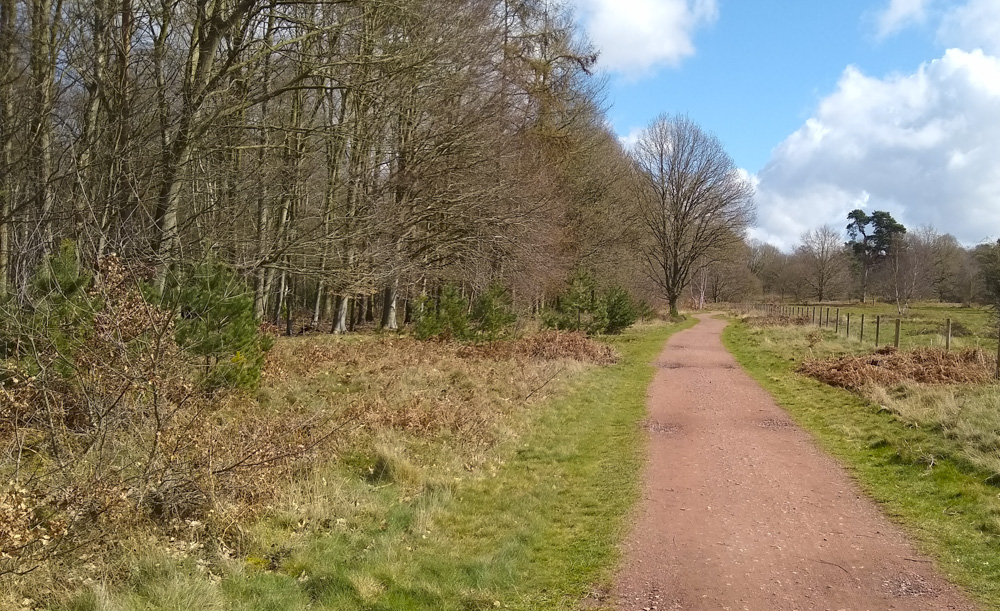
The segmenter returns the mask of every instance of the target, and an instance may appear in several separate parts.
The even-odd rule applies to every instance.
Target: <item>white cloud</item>
[[[636,78],[662,66],[674,66],[695,53],[693,34],[697,28],[714,22],[718,17],[717,0],[572,0],[587,34],[600,52],[599,65],[609,71]]]
[[[928,0],[890,0],[888,5],[877,14],[877,34],[879,38],[887,37],[910,25],[923,22],[926,18]]]
[[[1000,54],[1000,0],[970,0],[964,4],[950,10],[944,15],[937,37],[945,44],[970,49],[981,48],[991,54]]]
[[[620,142],[626,149],[631,150],[638,141],[644,130],[642,127],[634,127],[625,135],[619,135],[618,137]]]
[[[968,50],[981,49],[995,55],[1000,55],[1000,0],[906,0],[888,0],[888,4],[874,14],[878,39],[884,39],[910,26],[925,23],[929,18],[937,24],[937,40],[946,47],[956,47]]]
[[[837,90],[821,102],[814,116],[776,148],[759,176],[757,236],[787,248],[807,229],[823,224],[846,225],[845,214],[856,207],[888,210],[908,227],[929,224],[970,244],[1000,236],[1000,110],[1000,59],[985,54],[952,49],[939,59],[922,65],[914,74],[889,76],[883,79],[868,77],[852,66],[841,77]]]

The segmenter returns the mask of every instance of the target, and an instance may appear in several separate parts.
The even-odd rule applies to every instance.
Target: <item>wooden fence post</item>
[[[826,309],[826,326],[829,327],[830,325],[830,309],[828,306]]]
[[[840,309],[838,308],[837,307],[836,314],[835,333],[839,334],[840,320]]]
[[[896,321],[895,330],[894,347],[898,349],[900,343],[900,339],[901,319],[897,318]]]
[[[865,314],[862,314],[861,317],[860,324],[860,328],[859,341],[863,341],[864,336],[864,332]]]
[[[950,351],[952,334],[952,322],[950,318],[946,319],[946,351]]]
[[[995,375],[995,380],[1000,381],[1000,341],[998,341],[997,358],[997,365]]]
[[[880,335],[880,315],[878,315],[876,319],[876,325],[875,344],[876,349],[879,345]]]
[[[850,332],[850,328],[851,314],[849,311],[846,316],[846,331],[845,335],[849,340]]]

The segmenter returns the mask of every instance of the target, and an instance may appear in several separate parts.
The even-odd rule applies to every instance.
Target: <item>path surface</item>
[[[932,564],[912,547],[898,527],[888,521],[834,460],[825,455],[804,431],[795,427],[767,393],[741,369],[720,342],[725,321],[703,317],[695,328],[673,335],[657,363],[659,369],[649,390],[649,454],[644,497],[638,520],[626,544],[624,563],[617,580],[615,599],[620,610],[725,610],[742,611],[823,610],[844,611],[976,609],[936,573]]]

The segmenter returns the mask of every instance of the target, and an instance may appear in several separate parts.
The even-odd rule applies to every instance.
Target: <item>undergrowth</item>
[[[263,415],[294,413],[301,419],[342,423],[324,450],[274,479],[257,481],[244,498],[223,503],[208,520],[187,521],[165,534],[138,531],[121,546],[128,552],[113,561],[81,560],[76,580],[51,590],[31,605],[77,611],[179,609],[399,609],[572,608],[584,595],[608,581],[628,510],[638,491],[645,390],[653,370],[647,365],[676,326],[648,325],[612,340],[614,351],[581,337],[550,334],[513,343],[466,346],[448,342],[422,342],[402,337],[305,337],[280,340],[274,348],[252,411]]]

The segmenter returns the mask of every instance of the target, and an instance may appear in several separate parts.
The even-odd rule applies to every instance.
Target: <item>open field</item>
[[[873,351],[873,345],[810,326],[752,326],[739,321],[728,328],[723,340],[740,362],[777,400],[799,424],[814,434],[823,447],[847,465],[867,492],[882,504],[889,515],[904,524],[924,549],[936,559],[945,574],[993,609],[1000,606],[1000,565],[995,561],[1000,545],[1000,415],[1000,389],[994,383],[966,384],[934,384],[906,381],[889,385],[865,384],[854,392],[828,385],[797,372],[803,361],[824,361],[841,356]],[[926,306],[914,308],[908,322],[918,328],[932,329],[948,316],[985,335],[989,328],[989,313],[979,310]],[[995,349],[995,341],[971,334],[952,344]],[[901,343],[904,350],[922,345],[929,334],[913,334],[914,340]]]
[[[608,341],[622,356],[616,365],[599,366],[568,358],[535,358],[450,344],[421,343],[403,338],[360,338],[304,337],[279,342],[258,400],[261,410],[342,410],[352,423],[323,453],[323,459],[298,465],[287,481],[271,482],[266,506],[241,513],[231,507],[206,524],[194,520],[157,536],[139,531],[121,546],[130,551],[115,561],[91,562],[57,591],[39,592],[38,601],[17,599],[24,608],[43,607],[78,611],[228,609],[401,609],[572,608],[586,594],[607,588],[628,512],[638,492],[646,388],[653,371],[650,364],[669,334],[688,325],[646,325]]]
[[[787,308],[799,308],[809,320],[815,307],[817,319],[821,313],[825,322],[829,309],[830,328],[834,328],[838,309],[841,317],[840,334],[845,336],[847,314],[851,315],[851,339],[857,340],[856,344],[846,344],[841,348],[863,350],[874,346],[876,317],[882,317],[879,345],[891,344],[893,340],[895,319],[901,319],[901,338],[900,347],[904,349],[921,346],[945,347],[946,322],[950,318],[952,322],[952,347],[957,348],[973,347],[996,348],[996,332],[994,318],[989,310],[978,307],[963,307],[956,304],[921,302],[913,305],[900,316],[894,304],[880,303],[875,305],[852,302],[828,302],[824,303],[810,303],[788,304]],[[865,317],[864,340],[860,339],[861,315]]]

